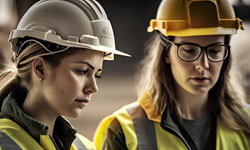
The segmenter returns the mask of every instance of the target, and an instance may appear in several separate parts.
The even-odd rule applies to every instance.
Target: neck
[[[181,112],[182,118],[190,120],[198,120],[208,115],[209,114],[209,110],[207,106],[208,106],[208,92],[200,94],[191,94],[185,91],[181,93],[183,94],[178,94],[182,96],[178,97],[180,98]]]
[[[52,109],[48,109],[48,105],[49,106],[44,99],[40,97],[36,94],[33,93],[36,93],[33,89],[29,91],[27,96],[24,102],[22,107],[24,112],[26,113],[36,120],[37,120],[47,126],[48,126],[48,134],[51,136],[53,136],[53,132],[56,119],[58,115],[57,116],[54,112],[50,111]]]

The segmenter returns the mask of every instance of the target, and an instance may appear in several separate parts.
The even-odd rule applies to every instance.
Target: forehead
[[[174,38],[174,42],[181,43],[193,43],[198,44],[202,46],[205,46],[210,44],[217,43],[224,44],[224,42],[225,36],[223,35],[213,35],[211,36],[192,36],[180,37],[176,37]]]
[[[104,57],[104,53],[99,51],[89,50],[81,50],[83,51],[79,51],[79,52],[66,57],[61,61],[61,64],[65,64],[63,65],[79,62],[87,62],[94,66],[94,67],[99,69],[102,68],[103,61]]]

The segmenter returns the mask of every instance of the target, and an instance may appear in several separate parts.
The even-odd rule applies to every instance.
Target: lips
[[[193,77],[190,79],[196,82],[196,83],[203,84],[208,83],[210,80],[210,78],[204,77]]]
[[[87,99],[76,99],[75,101],[83,103],[88,103],[90,101]]]
[[[192,79],[201,80],[208,80],[208,78],[202,77],[196,77]]]
[[[86,107],[89,101],[88,99],[76,99],[75,101],[80,108]]]

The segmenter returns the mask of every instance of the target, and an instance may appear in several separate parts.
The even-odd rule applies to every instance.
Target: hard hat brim
[[[238,29],[240,29],[244,30],[243,23],[242,25],[242,20],[238,18],[234,19],[220,19],[219,22],[220,22],[218,26],[208,27],[207,26],[201,27],[194,27],[190,26],[188,21],[186,20],[174,20],[168,21],[170,20],[164,20],[152,19],[148,28],[147,29],[148,32],[152,32],[152,31],[156,30],[160,31],[163,35],[168,36],[191,36],[220,35],[231,35],[236,34]]]
[[[60,37],[60,36],[53,33],[54,32],[50,30],[44,33],[44,32],[32,30],[13,30],[10,35],[9,38],[9,42],[14,43],[16,43],[18,39],[19,38],[30,37],[34,37],[38,39],[51,42],[57,44],[69,47],[81,48],[86,49],[104,52],[105,53],[109,55],[105,55],[104,59],[107,60],[114,60],[114,55],[118,55],[122,56],[131,57],[131,55],[125,53],[115,49],[113,49],[109,47],[101,45],[95,45],[97,46],[90,44],[82,43],[76,40],[76,41],[65,40]],[[19,47],[12,47],[13,51],[16,52],[18,51]],[[11,44],[15,46],[17,44]],[[55,53],[57,52],[52,52]]]
[[[156,28],[153,30],[157,30],[160,31],[163,35],[168,36],[177,36],[181,37],[188,36],[198,36],[215,35],[232,35],[237,33],[237,30],[235,29],[229,28],[215,27],[213,28],[191,28],[180,30],[175,30],[171,31],[171,30],[168,31]],[[148,31],[148,32],[152,32],[153,31],[149,26]]]

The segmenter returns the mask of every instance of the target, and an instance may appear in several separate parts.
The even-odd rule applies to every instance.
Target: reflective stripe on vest
[[[73,143],[77,148],[77,150],[88,150],[84,144],[82,142],[78,136],[76,136],[76,138]]]
[[[250,135],[248,134],[246,134],[246,136],[248,143],[249,149],[250,147]]]
[[[4,132],[0,131],[0,146],[1,150],[9,150],[13,149],[18,150],[18,149],[22,150],[21,149],[12,139],[7,136]]]
[[[41,150],[46,149],[55,150],[54,144],[52,142],[48,135],[41,135],[40,138],[40,143],[39,143],[29,135],[26,131],[13,121],[9,119],[5,118],[1,118],[3,119],[0,119],[0,150],[13,150],[11,149],[19,150],[23,149],[28,150]],[[85,143],[88,144],[89,142],[82,137],[78,137],[81,136],[77,134],[76,138],[71,146],[72,150],[83,150],[94,149],[94,145],[86,145],[85,147]],[[50,144],[47,143],[52,143],[52,145]]]
[[[128,106],[130,107],[126,107],[126,110],[132,118],[133,122],[137,137],[138,145],[138,150],[155,150],[159,149],[157,147],[156,135],[154,126],[154,122],[150,120],[148,120],[146,114],[142,108],[140,107],[139,103],[133,103],[135,104]]]
[[[157,140],[155,130],[154,122],[148,119],[145,112],[138,103],[133,103],[133,104],[126,107],[126,109],[127,113],[131,116],[136,134],[136,136],[138,143],[138,150],[157,150]],[[235,148],[241,150],[250,150],[250,135],[242,132],[236,132],[231,130],[224,127],[218,119],[217,121],[217,136],[216,145],[217,149],[222,149],[226,148],[227,149],[231,147],[231,148]],[[250,109],[250,107],[247,107],[247,109]],[[232,139],[236,139],[232,141],[231,142]]]
[[[250,117],[250,105],[246,104],[244,104],[244,106],[246,110],[247,111],[243,114],[246,114],[247,117]],[[250,149],[250,135],[248,134],[246,134],[246,136],[248,143]]]
[[[11,120],[6,118],[2,118],[1,120],[0,118],[0,131],[4,133],[5,133],[5,135],[18,145],[19,148],[17,149],[24,149],[28,150],[30,149],[39,150],[43,150],[43,148],[22,128],[16,123],[15,122]],[[0,140],[1,142],[1,138]],[[1,144],[0,146],[2,146]]]

